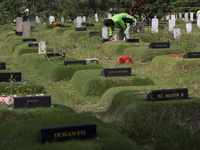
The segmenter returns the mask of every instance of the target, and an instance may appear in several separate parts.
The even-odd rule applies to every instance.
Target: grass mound
[[[52,118],[40,119],[31,120],[23,121],[20,120],[16,123],[12,123],[4,125],[1,125],[1,128],[6,128],[6,130],[3,130],[0,136],[2,140],[2,144],[0,145],[1,149],[14,149],[12,148],[19,149],[61,149],[65,150],[72,149],[76,149],[89,150],[87,149],[103,150],[107,149],[112,150],[122,150],[120,149],[133,150],[138,149],[138,146],[133,142],[127,138],[119,134],[112,129],[110,128],[104,123],[98,119],[92,116],[87,115],[75,114],[65,114],[65,116],[56,118],[53,118],[54,121],[52,121]],[[58,143],[53,143],[41,145],[36,145],[37,139],[37,134],[40,128],[44,127],[55,126],[67,125],[74,124],[91,123],[93,122],[97,124],[97,134],[100,139],[96,139],[79,141],[69,141]]]
[[[71,83],[74,87],[81,95],[86,96],[100,96],[108,89],[113,87],[122,86],[130,86],[149,85],[154,85],[154,83],[151,79],[143,77],[134,73],[130,78],[130,76],[126,77],[103,77],[105,78],[100,77],[100,72],[101,74],[102,69],[95,70],[79,71],[78,71],[75,73],[71,80]]]

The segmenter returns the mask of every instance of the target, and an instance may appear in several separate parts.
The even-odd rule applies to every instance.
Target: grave
[[[45,56],[46,58],[53,57],[65,57],[66,55],[66,53],[46,53]]]
[[[6,63],[2,62],[0,62],[0,70],[5,70],[6,68]]]
[[[30,22],[28,21],[23,21],[23,36],[26,37],[30,37],[30,28],[31,30],[30,26]]]
[[[14,97],[14,109],[19,108],[30,108],[45,107],[51,107],[51,96],[29,96],[25,97]]]
[[[94,27],[94,24],[86,24],[86,27]]]
[[[40,41],[39,43],[38,50],[38,54],[45,54],[46,52],[46,45],[44,41]]]
[[[21,17],[17,17],[16,24],[16,31],[18,32],[22,32],[23,30],[23,26],[22,28],[23,24],[23,18]]]
[[[152,33],[157,33],[158,31],[158,18],[157,20],[156,15],[152,20]]]
[[[23,36],[23,32],[16,32],[14,33],[18,36]]]
[[[108,19],[111,19],[112,18],[112,14],[109,13],[108,15]]]
[[[106,68],[108,69],[103,69],[101,72],[101,77],[107,77],[122,76],[131,76],[131,68]]]
[[[185,13],[185,21],[188,22],[189,21],[188,17],[188,13]]]
[[[181,32],[180,28],[174,28],[173,32],[174,30],[174,39],[176,39],[180,38],[181,34]]]
[[[170,48],[170,42],[152,42],[149,46],[150,49],[159,48]]]
[[[179,18],[182,19],[182,13],[179,13]]]
[[[49,19],[49,23],[52,24],[55,22],[55,17],[54,16],[50,16]]]
[[[60,126],[50,127],[40,128],[38,135],[38,142],[41,144],[49,143],[54,142],[61,142],[71,140],[80,140],[91,139],[95,139],[97,138],[96,123],[89,123],[85,124],[80,124],[72,125]]]
[[[64,65],[86,65],[86,60],[72,60],[70,61],[64,61]]]
[[[76,28],[81,28],[82,27],[81,23],[82,25],[83,20],[81,16],[78,16],[76,20],[77,20],[77,23]]]
[[[102,30],[102,39],[103,37],[102,41],[103,43],[109,41],[108,36],[108,27],[103,27]]]
[[[90,32],[89,34],[92,36],[97,35],[101,32]]]
[[[147,96],[147,100],[150,101],[156,101],[171,100],[175,100],[188,99],[188,89],[186,88],[180,88],[178,89],[168,89],[156,90],[152,90]]]
[[[193,21],[194,19],[194,13],[192,12],[190,12],[190,21]]]
[[[171,15],[171,19],[174,20],[176,20],[176,15]]]
[[[64,18],[61,18],[61,23],[64,24]]]
[[[158,29],[164,29],[164,26],[158,26]]]
[[[98,14],[96,12],[95,17],[95,21],[98,22],[99,21],[98,18]]]
[[[86,21],[86,16],[83,16],[83,21],[81,22],[85,23]]]
[[[38,47],[38,43],[30,43],[29,42],[28,47]]]
[[[188,53],[184,54],[183,58],[200,58],[200,52],[186,52]]]
[[[166,20],[170,20],[170,15],[167,15],[166,18]]]
[[[21,79],[21,72],[8,72],[4,73],[0,73],[0,82],[10,82],[11,78],[13,81],[19,82],[17,81],[21,81],[22,77]]]
[[[171,19],[169,21],[169,31],[171,31],[172,32],[175,26],[175,20]]]
[[[37,15],[35,19],[37,24],[41,24],[41,22],[38,16]]]
[[[200,19],[197,19],[197,25],[199,29],[200,27]]]
[[[32,39],[23,39],[23,42],[36,41],[36,39],[34,38]]]
[[[87,31],[87,28],[76,28],[76,31]]]
[[[87,22],[83,22],[82,25],[87,26],[88,23]]]
[[[139,39],[127,39],[126,42],[134,43],[135,42],[139,42]]]
[[[71,25],[61,25],[62,28],[71,28]]]
[[[190,23],[186,23],[186,29],[187,33],[191,33],[192,31],[192,24]]]
[[[87,60],[86,58],[86,62],[91,63],[99,64],[99,59],[97,58],[88,58]]]

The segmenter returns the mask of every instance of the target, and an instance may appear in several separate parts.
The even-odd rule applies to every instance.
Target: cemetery
[[[110,11],[102,13],[95,13],[88,15],[79,13],[71,20],[67,17],[51,14],[45,19],[39,13],[31,18],[16,17],[16,23],[8,22],[0,26],[0,139],[0,149],[4,150],[15,149],[33,149],[102,150],[150,150],[157,149],[161,150],[178,149],[186,150],[191,149],[200,149],[199,141],[200,137],[200,68],[200,21],[195,12],[170,12],[161,17],[156,14],[150,17],[150,25],[139,19],[131,29],[131,38],[125,38],[119,41],[119,29],[115,29],[113,35],[114,40],[109,39],[109,28],[103,24],[105,18],[112,18],[116,13]],[[126,6],[130,13],[135,6],[131,4]],[[121,60],[122,56],[125,60]]]

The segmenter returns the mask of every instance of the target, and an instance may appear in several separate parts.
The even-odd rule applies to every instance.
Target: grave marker
[[[96,12],[95,17],[95,21],[98,22],[98,14]]]
[[[83,20],[81,16],[78,16],[77,19],[77,23],[76,28],[81,28],[82,27],[81,23],[82,25]]]
[[[36,39],[34,38],[32,39],[23,39],[23,42],[36,41]]]
[[[23,36],[26,37],[30,37],[30,28],[31,30],[30,26],[30,22],[28,21],[23,21]]]
[[[174,30],[174,39],[176,39],[180,38],[181,34],[181,32],[180,28],[174,28],[173,32]]]
[[[49,23],[52,24],[55,22],[55,17],[54,16],[50,16],[49,19]]]
[[[64,24],[64,18],[61,18],[61,23]]]
[[[94,24],[86,24],[87,27],[94,27]]]
[[[170,15],[167,15],[166,18],[166,20],[170,20]]]
[[[171,19],[174,20],[176,20],[176,16],[175,15],[171,15]]]
[[[15,34],[18,36],[23,36],[23,32],[16,32]]]
[[[200,58],[200,52],[186,52],[188,53],[184,54],[183,58]]]
[[[83,16],[83,18],[82,22],[84,22],[85,24],[86,20],[86,16]]]
[[[111,19],[112,18],[112,14],[109,13],[108,15],[108,19]]]
[[[40,41],[39,43],[38,50],[38,54],[45,54],[46,52],[46,45],[44,41]]]
[[[157,20],[156,15],[152,20],[152,33],[157,33],[158,31],[158,18]]]
[[[14,108],[30,108],[45,107],[51,107],[51,97],[49,96],[29,96],[25,97],[14,97]]]
[[[46,58],[53,57],[65,57],[66,55],[66,53],[46,53],[45,56]]]
[[[0,62],[0,70],[5,70],[6,68],[6,63],[2,62]]]
[[[193,21],[194,20],[193,16],[194,18],[194,13],[192,12],[190,12],[190,21]]]
[[[88,58],[87,57],[86,62],[99,64],[99,59],[97,58]]]
[[[197,25],[199,29],[200,27],[200,19],[197,19]]]
[[[87,28],[76,28],[76,31],[87,31]]]
[[[182,88],[180,89],[170,89],[156,90],[152,90],[147,96],[147,100],[150,101],[156,101],[171,100],[175,100],[188,99],[188,89],[186,88]]]
[[[10,82],[11,78],[13,81],[19,82],[17,81],[21,81],[21,72],[9,72],[5,73],[0,73],[0,82]]]
[[[96,139],[97,137],[96,124],[94,123],[90,123],[86,124],[81,124],[73,125],[61,126],[49,127],[41,128],[38,135],[39,139],[38,139],[40,144],[42,144],[54,142],[61,142],[71,140],[79,140],[92,139]]]
[[[122,76],[131,76],[131,68],[106,68],[108,69],[103,69],[101,72],[101,77],[107,77]]]
[[[186,29],[187,33],[191,33],[192,31],[192,24],[191,23],[187,23],[186,25]]]
[[[41,24],[40,20],[38,16],[37,15],[35,19],[37,24]]]
[[[30,43],[29,42],[28,47],[38,47],[38,43]]]
[[[90,32],[91,37],[92,36],[97,35],[101,32]]]
[[[139,39],[127,39],[126,42],[134,43],[135,42],[139,42]]]
[[[70,61],[64,61],[64,65],[86,65],[86,60],[72,60]]]
[[[108,41],[108,27],[103,27],[102,30],[102,35],[103,41],[102,39],[103,43]]]
[[[61,25],[62,28],[71,28],[71,25]]]
[[[21,17],[17,17],[16,24],[16,31],[18,32],[22,32],[23,30],[23,18]]]
[[[189,18],[188,20],[188,13],[185,13],[185,22],[188,22]]]
[[[182,19],[182,13],[179,13],[179,18]]]
[[[170,48],[170,42],[152,42],[149,46],[150,49],[159,48]]]
[[[164,29],[164,26],[158,26],[158,29],[162,29],[160,30]]]
[[[169,31],[171,31],[172,32],[175,26],[175,20],[171,19],[169,21]]]

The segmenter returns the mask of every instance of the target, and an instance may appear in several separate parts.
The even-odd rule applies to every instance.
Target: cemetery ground
[[[192,33],[186,33],[185,28],[185,23],[181,21],[177,21],[176,27],[181,28],[181,37],[175,40],[172,33],[168,32],[168,24],[164,25],[165,29],[159,31],[159,33],[151,33],[150,27],[144,27],[145,33],[132,33],[132,38],[139,38],[140,42],[136,43],[128,43],[124,41],[110,42],[102,43],[102,39],[101,34],[92,37],[89,33],[93,31],[101,32],[103,26],[101,21],[85,31],[75,31],[75,24],[70,28],[53,27],[50,25],[40,25],[31,30],[31,38],[37,38],[37,43],[40,41],[45,41],[47,46],[47,52],[62,53],[66,53],[67,60],[84,60],[87,58],[98,58],[101,64],[96,64],[88,63],[84,66],[79,65],[63,66],[64,58],[45,58],[43,54],[38,54],[37,48],[27,46],[29,42],[22,42],[23,37],[15,36],[13,25],[6,25],[1,29],[0,44],[0,58],[1,62],[5,62],[10,70],[22,72],[22,78],[26,81],[21,84],[16,82],[0,83],[1,89],[7,89],[0,92],[5,95],[18,94],[36,94],[43,93],[51,96],[53,108],[16,109],[12,110],[8,110],[8,106],[4,104],[0,105],[0,125],[1,129],[0,140],[0,149],[83,149],[100,150],[107,149],[112,150],[159,149],[165,150],[172,149],[200,149],[199,138],[199,117],[189,122],[184,121],[193,115],[200,107],[199,97],[200,83],[199,71],[200,59],[185,59],[181,57],[173,57],[173,54],[183,54],[200,50],[200,30],[194,23]],[[40,145],[37,144],[37,133],[41,127],[46,127],[75,124],[81,123],[96,123],[98,139],[87,140],[79,141],[75,140],[57,143],[57,142]],[[154,102],[147,101],[147,95],[151,90],[166,89],[172,89],[175,88],[188,88],[189,99],[183,100],[174,100]],[[129,66],[132,70],[132,76],[124,77],[100,77],[101,71],[105,68],[128,68]],[[170,42],[170,48],[160,49],[148,49],[150,42]],[[133,64],[119,64],[119,58],[124,55],[126,55],[133,59]],[[180,126],[181,122],[186,123]]]

